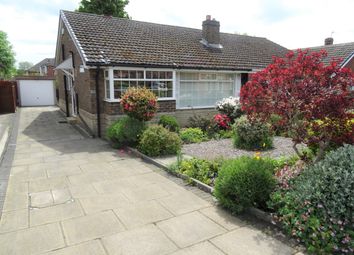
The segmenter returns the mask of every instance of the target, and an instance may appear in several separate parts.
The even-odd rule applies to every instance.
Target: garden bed
[[[222,139],[220,140],[212,140],[210,141],[192,144],[184,144],[182,150],[183,154],[186,154],[198,158],[205,159],[228,158],[234,158],[242,156],[254,156],[255,151],[248,151],[234,148],[232,143],[232,139]],[[266,151],[262,151],[260,155],[262,157],[270,157],[275,158],[292,156],[296,152],[292,149],[293,144],[290,138],[278,137],[274,137],[274,143],[273,141],[274,148]]]

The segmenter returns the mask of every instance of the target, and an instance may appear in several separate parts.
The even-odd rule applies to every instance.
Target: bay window
[[[160,99],[174,99],[174,76],[173,71],[159,70],[131,69],[118,68],[116,69],[111,69],[105,70],[105,92],[106,99],[116,101],[114,100],[119,100],[126,90],[131,87],[145,87],[149,89]]]
[[[201,108],[214,107],[217,101],[221,100],[223,98],[233,96],[237,96],[240,86],[240,75],[232,73],[216,73],[202,72],[198,73],[190,72],[180,72],[179,83],[178,106],[180,108],[192,108],[190,107]]]

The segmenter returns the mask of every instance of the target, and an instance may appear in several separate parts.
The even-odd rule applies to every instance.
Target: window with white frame
[[[235,79],[236,75],[231,73],[215,73],[203,72],[199,73],[187,72],[181,72],[180,75],[180,82],[178,100],[178,108],[203,107],[214,107],[216,102],[226,97],[235,96]]]
[[[171,71],[160,70],[126,69],[109,69],[105,71],[105,94],[107,99],[113,100],[117,100],[121,98],[122,94],[130,87],[146,87],[152,91],[159,99],[166,99],[173,98],[173,72]]]

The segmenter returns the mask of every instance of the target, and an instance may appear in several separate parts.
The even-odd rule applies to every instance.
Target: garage
[[[18,79],[18,88],[20,104],[22,106],[46,106],[55,105],[55,95],[54,80],[47,77],[44,77],[47,79],[41,79],[42,77],[35,78],[31,76],[31,79]]]

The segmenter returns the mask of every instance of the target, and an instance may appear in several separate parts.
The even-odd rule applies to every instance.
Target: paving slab
[[[171,212],[176,215],[180,215],[183,214],[207,207],[210,207],[211,205],[210,203],[202,199],[190,192],[185,191],[174,195],[163,198],[158,199],[159,202],[166,208]]]
[[[224,253],[213,245],[207,241],[192,246],[178,251],[171,254],[172,255],[225,255],[225,253]]]
[[[290,255],[295,253],[296,251],[277,240],[273,238],[268,236],[260,231],[249,227],[243,227],[210,240],[213,244],[222,250],[227,254],[259,255]]]
[[[135,189],[139,187],[130,179],[126,178],[122,179],[116,179],[105,181],[104,181],[93,183],[93,187],[101,194],[115,194],[122,193],[124,190]]]
[[[122,224],[118,220],[112,211],[107,211],[96,214],[75,218],[68,220],[62,222],[64,233],[66,240],[69,245],[75,244],[114,234],[125,230]]]
[[[0,226],[0,233],[3,233],[17,230],[24,229],[29,227],[28,218],[28,209],[22,209],[24,210],[19,210],[7,212],[2,213],[1,217]]]
[[[59,223],[53,223],[55,224],[50,224],[22,230],[16,232],[12,232],[4,234],[0,234],[0,255],[24,255],[37,254],[46,252],[64,247],[65,245],[63,237]]]
[[[114,210],[115,213],[125,226],[129,229],[148,224],[153,223],[167,219],[173,217],[173,215],[159,204],[155,201],[151,201],[147,202],[143,202],[125,206]]]
[[[109,255],[120,255],[124,254],[135,255],[161,255],[168,254],[178,249],[175,244],[170,241],[156,226],[152,225],[147,225],[147,226],[128,231],[123,232],[118,234],[103,238],[103,243],[107,250]]]
[[[232,230],[246,225],[246,223],[240,219],[232,215],[227,211],[221,208],[222,207],[220,207],[214,206],[203,209],[201,209],[200,212],[217,223],[223,227],[228,230]]]
[[[98,193],[92,184],[85,184],[83,185],[75,185],[73,186],[71,185],[68,187],[73,198],[84,198],[93,197],[98,195]]]
[[[102,211],[104,211],[117,208],[119,207],[123,207],[130,204],[129,200],[123,195],[121,194],[116,194],[112,195],[98,195],[90,197],[85,198],[81,198],[79,199],[82,206],[87,214],[90,214]]]
[[[202,214],[198,212],[194,212],[176,217],[157,223],[157,226],[172,240],[181,248],[189,246],[211,238],[226,232],[226,230]]]
[[[84,214],[83,210],[81,208],[80,204],[77,202],[69,202],[71,203],[66,203],[62,204],[54,205],[44,208],[39,208],[31,209],[30,212],[30,226],[34,226],[41,225],[54,222],[59,222],[64,220],[81,216],[85,215]]]
[[[45,254],[48,255],[107,255],[101,243],[97,240],[92,240],[94,241],[91,241],[76,245],[64,248],[54,251]]]
[[[123,190],[124,195],[131,201],[134,202],[147,201],[155,199],[162,198],[171,195],[159,185],[157,184],[152,184],[150,185],[144,186],[140,188]]]
[[[7,193],[3,207],[3,212],[12,211],[17,210],[24,209],[28,208],[29,204],[29,199],[28,194],[22,193]]]
[[[68,182],[66,178],[64,177],[52,177],[54,178],[50,178],[32,181],[29,182],[29,192],[31,193],[43,191],[48,191],[48,190],[65,188],[68,186]]]

